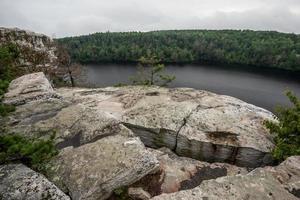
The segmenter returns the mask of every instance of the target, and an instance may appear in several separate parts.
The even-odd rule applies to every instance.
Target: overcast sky
[[[285,32],[289,32],[300,33],[300,0],[80,0],[0,0],[0,26],[9,27],[17,27],[34,31],[57,37],[86,34],[95,32],[116,31],[143,31],[167,29],[243,29],[266,30],[275,30]]]

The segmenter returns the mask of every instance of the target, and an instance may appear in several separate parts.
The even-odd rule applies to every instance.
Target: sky
[[[273,30],[283,32],[290,32],[300,34],[300,0],[80,0],[0,0],[0,27],[16,27],[46,34],[57,38],[61,37],[88,34],[96,32],[104,32],[109,31],[113,32],[124,31],[144,31],[159,30],[182,29],[241,29],[264,30]]]

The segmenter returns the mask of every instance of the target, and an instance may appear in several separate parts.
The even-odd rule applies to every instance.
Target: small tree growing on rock
[[[137,68],[137,73],[133,78],[132,76],[131,80],[134,85],[143,85],[152,86],[150,85],[166,86],[175,79],[175,76],[168,75],[163,73],[165,69],[165,68],[164,64],[161,64],[159,59],[155,56],[147,55],[145,58],[144,56],[139,59],[138,70]]]
[[[293,107],[277,107],[277,113],[279,124],[271,121],[265,121],[266,126],[275,137],[274,138],[275,143],[276,147],[273,151],[273,157],[278,161],[284,161],[287,157],[295,155],[300,155],[300,101],[292,92],[288,91],[286,94],[289,99],[293,105]]]

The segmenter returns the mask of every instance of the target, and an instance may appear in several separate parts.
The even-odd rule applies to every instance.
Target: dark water
[[[219,94],[223,94],[233,96],[243,100],[247,102],[267,109],[273,111],[276,105],[289,105],[289,100],[284,96],[284,91],[288,89],[294,91],[299,98],[300,96],[300,75],[298,74],[272,70],[263,70],[255,68],[245,67],[223,67],[207,65],[186,65],[182,66],[174,65],[170,65],[166,67],[166,72],[176,76],[176,80],[169,87],[189,87],[211,91]],[[136,73],[136,67],[133,65],[107,64],[96,65],[86,65],[86,71],[87,81],[89,85],[98,87],[111,86],[120,83],[128,83],[128,78]]]

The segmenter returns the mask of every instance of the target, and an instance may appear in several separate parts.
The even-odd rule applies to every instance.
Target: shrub
[[[155,56],[148,55],[145,57],[141,57],[139,60],[138,68],[137,70],[137,74],[133,77],[131,77],[131,82],[132,80],[133,85],[145,85],[150,86],[155,85],[162,86],[166,86],[175,79],[175,76],[168,75],[163,73],[166,67],[162,64],[160,64],[160,60],[155,57]]]
[[[0,164],[15,162],[20,162],[39,171],[42,171],[44,164],[52,157],[58,153],[54,144],[54,140],[55,134],[53,134],[50,139],[44,140],[46,139],[28,139],[23,136],[19,135],[8,135],[0,136]]]
[[[2,104],[3,95],[4,95],[7,90],[8,87],[10,82],[16,75],[14,64],[19,55],[18,49],[17,49],[16,45],[10,44],[7,44],[0,46],[0,116],[5,116],[10,112],[14,111],[14,107],[13,106],[9,106]]]
[[[294,105],[291,107],[278,107],[276,112],[278,117],[279,123],[277,123],[270,121],[266,121],[266,126],[274,136],[275,145],[275,149],[273,151],[273,155],[274,159],[278,161],[282,161],[290,156],[296,155],[300,155],[300,101],[292,92],[288,91],[286,94],[290,101]]]

